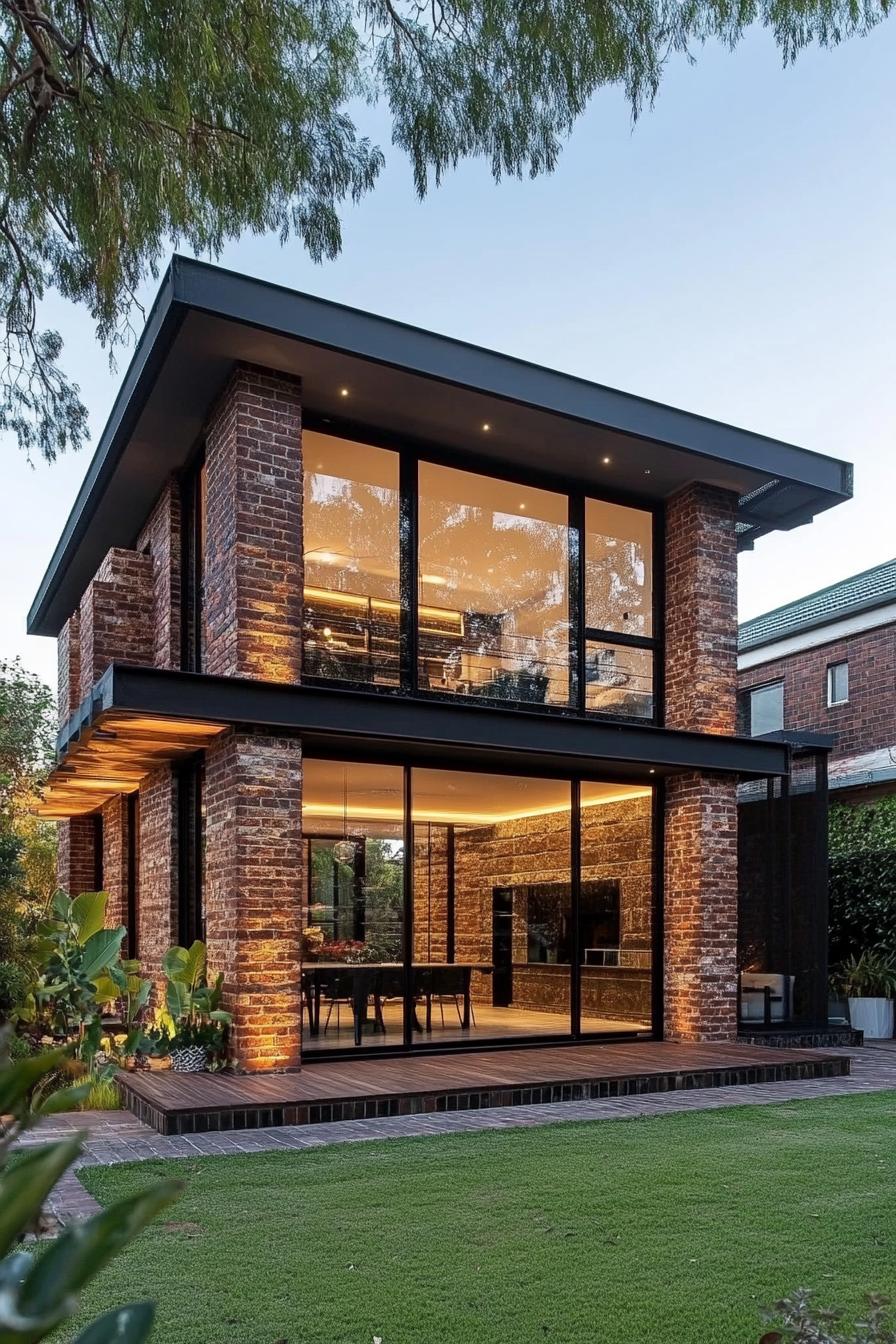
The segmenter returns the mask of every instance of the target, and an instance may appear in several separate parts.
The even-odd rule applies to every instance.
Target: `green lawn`
[[[151,1230],[101,1277],[86,1303],[92,1312],[144,1295],[159,1300],[155,1344],[367,1344],[378,1334],[386,1344],[679,1344],[753,1342],[761,1334],[759,1308],[800,1285],[816,1287],[826,1303],[857,1309],[866,1290],[896,1291],[896,1092],[851,1098],[460,1136],[333,1146],[317,1151],[87,1169],[84,1183],[102,1202],[128,1193],[173,1170],[184,1176],[188,1190],[167,1224]]]

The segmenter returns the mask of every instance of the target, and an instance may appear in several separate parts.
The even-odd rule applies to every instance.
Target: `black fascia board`
[[[111,664],[88,699],[59,735],[60,758],[86,725],[109,710],[193,719],[296,733],[315,747],[384,751],[394,755],[526,765],[575,774],[615,767],[644,775],[653,767],[658,774],[695,770],[759,777],[787,774],[789,749],[784,743],[664,729],[649,725],[610,723],[516,709],[466,706],[366,692],[284,684]]]
[[[169,265],[83,484],[28,614],[27,629],[31,634],[56,634],[62,621],[54,603],[67,568],[122,457],[160,369],[188,312],[196,311],[431,379],[688,453],[765,474],[771,479],[800,484],[816,492],[816,498],[800,508],[807,518],[852,496],[852,469],[849,463],[480,347],[176,254]]]

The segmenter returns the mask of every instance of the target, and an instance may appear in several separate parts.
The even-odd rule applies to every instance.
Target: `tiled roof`
[[[739,650],[743,652],[827,623],[853,613],[896,601],[896,558],[740,624],[739,629]]]

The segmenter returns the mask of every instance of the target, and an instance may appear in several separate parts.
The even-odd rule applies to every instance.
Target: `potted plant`
[[[195,1072],[208,1070],[210,1063],[219,1063],[226,1053],[226,1030],[232,1019],[230,1014],[220,1008],[223,975],[219,974],[213,983],[208,981],[205,944],[198,940],[188,949],[177,946],[170,948],[164,959],[163,968],[166,978],[165,1002],[171,1021],[168,1049],[172,1070],[179,1072]]]
[[[853,1027],[862,1031],[867,1039],[883,1039],[893,1037],[894,1017],[893,997],[896,992],[896,962],[888,953],[872,948],[852,956],[842,963],[835,977],[837,985],[848,1000],[850,1021]]]

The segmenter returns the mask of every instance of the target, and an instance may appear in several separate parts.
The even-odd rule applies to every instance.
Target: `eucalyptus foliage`
[[[38,326],[38,303],[50,288],[89,308],[104,343],[124,337],[135,289],[173,241],[209,255],[248,229],[297,239],[315,259],[336,256],[340,247],[340,207],[372,189],[385,158],[360,129],[365,103],[380,99],[389,108],[393,143],[408,155],[419,195],[465,157],[485,157],[495,178],[552,171],[571,128],[596,90],[620,86],[635,115],[654,98],[667,59],[712,38],[733,46],[754,22],[769,27],[786,63],[808,44],[831,46],[874,27],[888,12],[889,0],[604,0],[249,0],[103,0],[5,0],[0,9],[0,285],[6,364],[0,394],[0,427],[13,431],[26,451],[50,458],[86,438],[86,409],[60,367],[60,337]]]
[[[82,1136],[76,1134],[62,1141],[32,1146],[9,1161],[14,1142],[42,1115],[69,1108],[84,1096],[85,1086],[54,1094],[43,1105],[33,1109],[29,1099],[42,1080],[65,1063],[67,1051],[59,1050],[10,1065],[7,1034],[0,1034],[0,1339],[0,1344],[34,1344],[52,1334],[77,1312],[81,1290],[165,1207],[179,1196],[181,1183],[170,1180],[112,1205],[87,1220],[68,1225],[40,1256],[22,1246],[26,1234],[40,1228],[42,1206],[59,1180],[82,1153]],[[73,1344],[142,1344],[150,1335],[154,1314],[152,1302],[141,1302],[109,1311],[79,1334]]]

